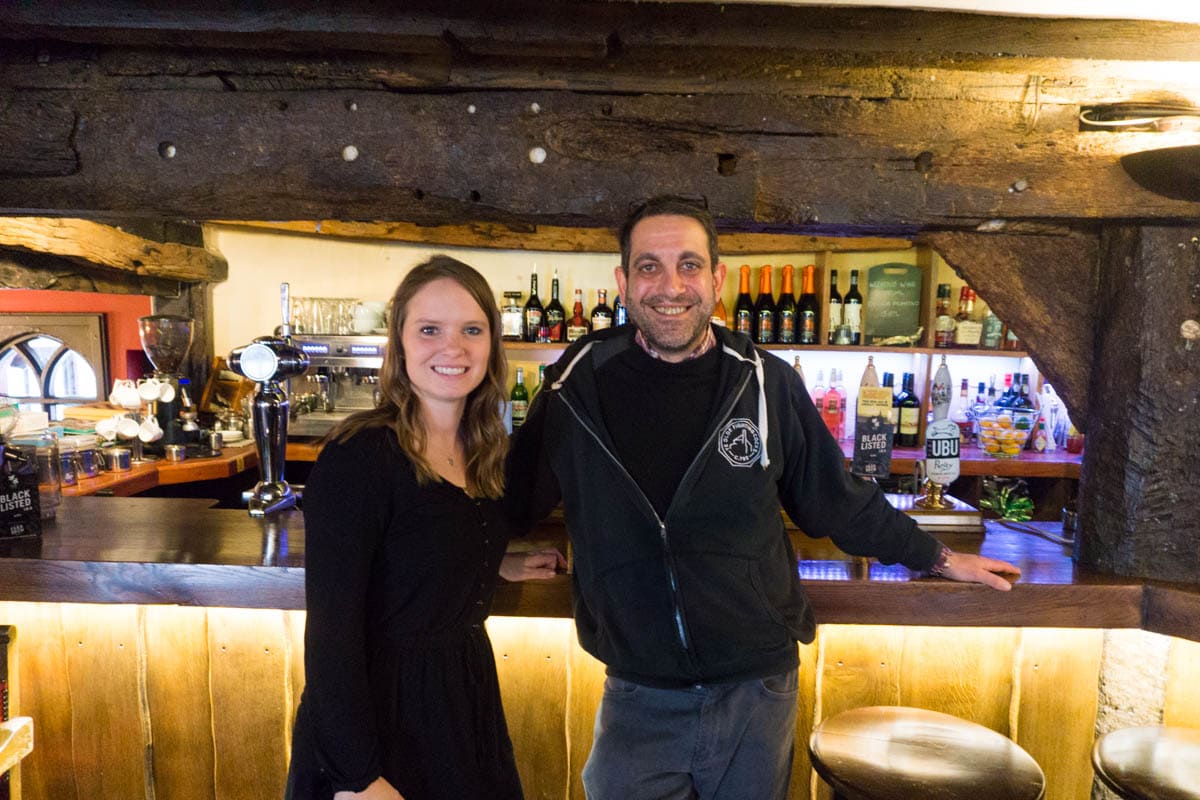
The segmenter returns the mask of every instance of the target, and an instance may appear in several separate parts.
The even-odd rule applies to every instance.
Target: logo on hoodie
[[[750,419],[736,418],[730,420],[722,429],[718,438],[718,451],[732,467],[750,467],[759,458],[761,451],[761,439],[758,429]]]

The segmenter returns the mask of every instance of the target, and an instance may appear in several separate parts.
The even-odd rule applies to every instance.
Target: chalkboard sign
[[[922,283],[921,269],[916,266],[902,263],[887,263],[871,267],[868,271],[867,292],[863,325],[864,343],[874,343],[881,339],[896,336],[913,336],[920,325],[920,307]]]

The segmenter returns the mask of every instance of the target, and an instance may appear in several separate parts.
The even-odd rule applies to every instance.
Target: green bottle
[[[545,364],[539,364],[538,369],[538,380],[533,390],[530,394],[530,398],[529,402],[532,403],[539,393],[542,387],[544,380],[544,374],[546,366]]]
[[[516,381],[510,395],[512,415],[512,427],[515,432],[524,422],[527,415],[529,403],[529,394],[524,384],[524,372],[523,367],[517,367],[516,376]]]

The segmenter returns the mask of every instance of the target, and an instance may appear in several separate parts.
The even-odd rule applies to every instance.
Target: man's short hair
[[[684,216],[696,220],[704,230],[708,241],[710,268],[714,268],[719,260],[715,225],[704,201],[671,195],[659,195],[637,204],[632,209],[619,230],[619,240],[621,251],[621,268],[628,274],[631,251],[631,233],[637,223],[648,217],[670,215]]]

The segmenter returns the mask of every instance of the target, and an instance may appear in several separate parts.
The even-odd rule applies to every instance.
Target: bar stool
[[[1197,800],[1200,796],[1200,729],[1157,726],[1144,726],[1115,730],[1100,737],[1093,748],[1092,760],[1095,771],[1102,783],[1125,800]]]
[[[812,733],[809,744],[814,769],[834,789],[838,797],[854,800],[907,800],[914,797],[932,797],[969,800],[1041,800],[1044,789],[1044,774],[1034,759],[1016,743],[989,728],[947,714],[910,707],[875,706],[852,709],[824,720]]]

